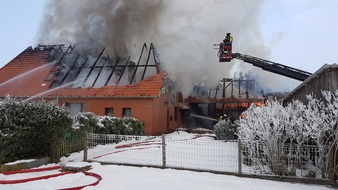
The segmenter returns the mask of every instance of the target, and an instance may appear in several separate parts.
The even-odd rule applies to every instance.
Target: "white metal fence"
[[[304,144],[300,145],[294,144],[288,144],[282,147],[272,148],[269,149],[260,145],[247,147],[243,145],[242,150],[242,159],[241,163],[247,167],[248,169],[247,173],[258,174],[264,174],[284,176],[296,176],[302,178],[307,177],[319,179],[327,179],[329,174],[329,147],[323,147],[320,149],[315,145]]]
[[[237,141],[199,141],[194,139],[184,140],[177,140],[165,139],[166,148],[165,152],[166,158],[166,167],[201,170],[210,171],[226,172],[237,173],[239,172],[238,163],[238,152]]]
[[[129,136],[93,134],[89,133],[87,136],[87,151],[85,151],[85,160],[102,162],[116,164],[122,164],[148,166],[189,169],[196,170],[212,171],[238,173],[238,152],[237,141],[221,141],[193,139],[172,139],[165,136]]]
[[[178,168],[182,169],[206,171],[238,174],[269,175],[294,176],[301,178],[307,177],[327,179],[328,175],[328,151],[326,148],[324,152],[319,152],[317,147],[313,145],[294,146],[290,146],[273,150],[269,154],[261,147],[257,145],[254,149],[250,149],[241,144],[238,140],[225,141],[213,140],[215,138],[201,135],[195,138],[179,139],[173,139],[168,136],[127,136],[117,135],[95,134],[88,133],[87,136],[87,147],[84,154],[84,160],[116,164],[147,166],[151,166],[167,168]]]
[[[91,161],[96,161],[109,163],[122,164],[142,165],[157,166],[162,166],[162,154],[161,137],[151,136],[133,136],[115,135],[97,134],[93,134],[89,133],[87,136],[87,159]]]

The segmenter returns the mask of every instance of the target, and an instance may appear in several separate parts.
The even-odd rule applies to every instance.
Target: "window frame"
[[[122,108],[122,117],[132,117],[132,109],[130,108]],[[128,110],[129,110],[129,114],[126,114]]]
[[[108,116],[114,116],[114,108],[112,107],[106,107],[105,110],[105,115]],[[110,109],[111,111],[112,112],[109,111]]]

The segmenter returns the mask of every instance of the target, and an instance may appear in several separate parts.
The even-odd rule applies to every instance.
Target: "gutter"
[[[40,97],[40,99],[128,99],[132,98],[137,99],[150,99],[159,98],[156,96],[132,96],[128,97],[124,96],[50,96],[46,97]],[[36,97],[35,99],[37,99]]]

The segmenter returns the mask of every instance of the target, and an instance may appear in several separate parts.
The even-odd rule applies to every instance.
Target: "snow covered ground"
[[[215,141],[215,136],[211,134],[198,134],[188,133],[184,131],[180,131],[165,135],[165,147],[162,146],[162,137],[145,137],[142,139],[135,140],[135,137],[125,137],[124,141],[119,142],[118,144],[112,143],[111,139],[121,139],[114,136],[94,136],[88,134],[89,139],[91,139],[91,147],[88,151],[88,160],[110,163],[121,164],[132,164],[144,166],[154,166],[163,167],[163,155],[165,151],[165,166],[169,168],[175,168],[196,169],[206,171],[213,171],[238,173],[238,152],[237,141]],[[247,167],[243,166],[243,171],[247,172]]]
[[[332,188],[323,186],[291,183],[273,181],[247,178],[242,178],[234,176],[214,174],[206,172],[197,172],[169,169],[161,169],[145,167],[134,167],[110,165],[102,165],[98,162],[89,163],[92,169],[88,172],[93,172],[100,175],[102,179],[98,185],[85,187],[84,189],[98,189],[102,190],[109,189],[160,189],[164,190],[195,189],[232,189],[241,190],[256,189],[263,190],[267,189],[271,190],[282,190],[286,189],[295,190],[327,190]],[[84,175],[83,173],[77,173],[75,174],[69,174],[43,180],[39,180],[25,183],[0,185],[1,190],[40,190],[66,188],[90,184],[98,180],[91,176]],[[28,173],[11,175],[6,175],[0,174],[0,180],[12,180],[29,178],[58,173],[54,170],[52,171],[47,171],[32,174]],[[89,164],[81,162],[84,155],[80,152],[71,154],[68,158],[61,158],[61,162],[57,165],[70,165],[72,166]],[[171,134],[171,138],[187,138],[188,134],[184,133],[178,134]],[[49,165],[43,167],[56,166],[54,165]]]
[[[205,189],[212,190],[225,189],[248,190],[302,190],[328,190],[332,188],[323,186],[289,183],[247,178],[242,178],[233,176],[212,174],[213,173],[205,173],[168,169],[161,169],[142,167],[133,167],[109,165],[102,165],[98,163],[92,163],[92,168],[90,171],[98,174],[102,176],[102,181],[96,186],[90,186],[83,189],[92,189],[109,190],[114,189],[119,190],[126,189],[130,190],[149,189],[176,190],[185,189],[198,190]],[[77,174],[70,174],[50,179],[11,185],[0,185],[0,190],[49,190],[70,187],[79,186],[91,183],[96,180],[91,177],[79,173]],[[4,179],[2,175],[0,175],[0,179]]]

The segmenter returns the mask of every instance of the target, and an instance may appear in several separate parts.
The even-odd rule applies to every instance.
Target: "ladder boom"
[[[264,70],[278,74],[291,78],[301,81],[303,81],[313,74],[311,73],[294,68],[284,65],[259,58],[239,53],[232,53],[232,58],[235,58],[251,64]]]

